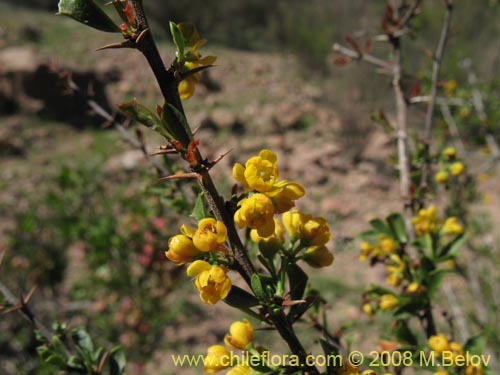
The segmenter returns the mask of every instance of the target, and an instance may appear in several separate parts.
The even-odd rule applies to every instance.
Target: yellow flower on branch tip
[[[430,205],[429,207],[419,210],[418,215],[412,218],[412,223],[414,227],[417,236],[422,236],[428,233],[434,232],[436,228],[436,220],[437,222],[436,214],[437,210],[434,205]]]
[[[372,305],[369,303],[364,303],[362,307],[363,312],[368,316],[372,316],[374,312],[373,309]]]
[[[391,294],[385,294],[380,297],[379,303],[379,307],[383,310],[390,310],[394,308],[399,305],[399,301],[398,298]]]
[[[256,193],[242,200],[238,204],[239,208],[234,215],[234,220],[238,227],[242,228],[246,226],[252,229],[256,229],[259,236],[262,237],[269,237],[275,232],[275,223],[273,217],[275,213],[273,204],[269,198],[265,195],[260,193]]]
[[[224,336],[224,342],[229,348],[243,350],[247,347],[247,345],[253,341],[253,335],[254,331],[252,325],[245,318],[241,321],[236,321],[231,324],[229,331],[230,332]]]
[[[442,156],[445,160],[449,161],[455,158],[457,154],[457,152],[455,148],[453,147],[446,147],[442,152]]]
[[[331,235],[329,230],[328,223],[325,218],[319,217],[314,218],[310,215],[307,215],[296,209],[294,209],[284,213],[282,217],[284,226],[291,237],[306,241],[309,245],[318,246],[325,245],[330,239]]]
[[[279,175],[278,170],[276,165],[277,161],[276,155],[271,150],[263,149],[258,155],[248,159],[244,166],[238,163],[235,164],[233,168],[233,177],[242,184],[245,190],[250,191],[257,191],[261,193],[269,191],[273,188],[273,185],[277,182]]]
[[[231,357],[230,353],[224,346],[220,345],[213,345],[208,348],[207,355],[204,361],[204,371],[207,373],[212,374],[232,366],[231,365]]]
[[[166,257],[174,263],[180,265],[190,261],[197,255],[199,254],[199,251],[190,238],[183,234],[179,234],[171,238],[168,243],[169,247],[168,251],[165,252]]]
[[[319,268],[326,267],[332,264],[334,260],[333,254],[328,250],[326,246],[322,245],[320,246],[312,246],[308,248],[305,252],[303,256],[303,260],[311,266],[315,268]]]
[[[446,184],[448,181],[449,177],[448,172],[444,171],[438,171],[440,172],[436,173],[435,177],[434,177],[436,182],[442,184]]]
[[[256,229],[252,229],[250,232],[250,238],[253,242],[258,244],[259,249],[264,256],[268,257],[272,257],[278,252],[282,245],[284,240],[283,235],[283,229],[279,221],[275,217],[274,220],[275,227],[274,232],[271,236],[265,237],[261,237]]]
[[[188,276],[196,276],[195,282],[195,286],[199,292],[202,302],[213,305],[221,299],[225,299],[229,293],[232,286],[230,278],[226,275],[227,269],[223,267],[215,265],[210,265],[208,262],[200,260],[196,260],[186,270]]]
[[[227,228],[223,223],[212,218],[205,218],[200,220],[198,224],[198,229],[194,232],[193,237],[193,242],[196,247],[201,251],[205,252],[212,251],[216,250],[219,246],[225,242],[227,238]]]
[[[179,83],[178,88],[178,92],[181,99],[184,100],[188,99],[193,96],[198,80],[195,76],[190,76],[188,77],[187,77]]]
[[[459,235],[463,233],[464,231],[464,227],[459,223],[457,218],[455,217],[450,217],[448,218],[447,218],[443,225],[441,229],[443,234],[448,235]]]
[[[439,369],[432,374],[434,375],[448,375],[448,372],[443,369]]]
[[[395,241],[391,238],[385,237],[378,243],[378,247],[381,249],[384,254],[388,255],[394,253],[397,249],[397,245]]]
[[[399,275],[395,273],[391,273],[387,276],[386,281],[387,283],[392,286],[396,287],[400,285],[401,279]]]
[[[461,175],[464,172],[465,168],[463,163],[458,161],[454,163],[449,167],[449,168],[452,175],[457,176]]]
[[[439,334],[431,336],[428,341],[429,347],[438,355],[439,355],[444,351],[445,351],[449,350],[450,346],[448,341],[445,335],[441,333],[439,333]]]

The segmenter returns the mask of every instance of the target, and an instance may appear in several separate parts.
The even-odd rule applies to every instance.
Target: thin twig
[[[460,137],[459,130],[454,118],[451,113],[449,106],[445,104],[441,104],[440,107],[443,117],[448,126],[451,135],[454,142],[454,145],[457,150],[458,155],[462,158],[466,157],[466,152],[465,147]]]
[[[7,302],[13,307],[18,306],[20,307],[16,311],[28,321],[37,329],[38,329],[45,338],[50,341],[52,336],[49,329],[44,326],[31,310],[28,306],[23,299],[16,298],[7,286],[0,281],[0,292],[4,297]]]
[[[453,9],[453,0],[446,0],[446,7],[445,18],[436,50],[433,56],[433,65],[430,98],[427,109],[424,128],[424,137],[423,139],[426,151],[425,160],[422,169],[422,175],[420,183],[420,188],[425,191],[427,188],[431,162],[429,157],[431,145],[432,132],[434,116],[434,110],[436,102],[437,90],[441,65],[448,37],[451,21]]]
[[[343,46],[337,43],[335,43],[332,47],[334,51],[343,55],[350,58],[358,60],[363,60],[371,64],[382,68],[386,70],[390,70],[391,64],[390,62],[386,61],[367,53],[360,53],[356,51],[349,48]]]
[[[459,304],[455,293],[450,283],[445,281],[442,285],[442,289],[447,298],[452,311],[453,317],[456,322],[458,326],[458,330],[457,330],[460,340],[460,342],[464,342],[468,339],[470,335],[467,323],[464,317],[463,312]]]

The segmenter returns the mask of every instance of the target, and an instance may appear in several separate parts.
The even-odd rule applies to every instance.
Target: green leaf
[[[140,123],[155,131],[165,137],[169,139],[173,139],[173,137],[168,131],[165,127],[161,120],[151,111],[143,105],[138,103],[136,99],[133,99],[132,101],[119,104],[118,107],[122,111],[128,116]]]
[[[119,375],[123,374],[126,364],[126,358],[124,350],[120,347],[116,347],[111,350],[110,355],[108,361],[109,365],[110,375]]]
[[[107,32],[120,32],[119,27],[115,23],[94,0],[60,0],[58,6],[58,15],[63,15],[68,16],[86,25],[99,30]]]
[[[405,342],[412,346],[416,346],[418,343],[418,341],[416,337],[412,332],[409,327],[407,322],[405,321],[397,321],[396,326],[394,330],[394,332],[398,340]]]
[[[185,46],[190,47],[194,46],[194,45],[200,41],[200,36],[198,31],[195,26],[191,23],[179,23],[177,26],[183,38],[183,40],[185,44]]]
[[[204,196],[203,192],[200,192],[197,197],[195,204],[195,206],[190,216],[194,218],[198,221],[209,216],[208,212],[207,212],[204,200]]]
[[[446,260],[454,257],[457,256],[460,249],[464,244],[465,243],[467,238],[465,233],[462,233],[462,234],[456,237],[446,245],[443,247],[440,253],[439,259],[442,260]]]
[[[45,362],[59,367],[62,368],[64,368],[66,364],[66,362],[64,358],[57,354],[51,354],[47,359],[46,357]]]
[[[72,369],[81,370],[85,370],[85,366],[81,359],[81,358],[78,357],[73,355],[74,356],[70,356],[66,363],[67,366]]]
[[[162,118],[165,122],[169,131],[173,136],[173,138],[181,142],[182,146],[186,148],[192,139],[192,133],[190,128],[184,115],[174,106],[169,103],[165,103],[162,110]]]
[[[430,273],[430,274],[427,280],[428,280],[428,293],[430,299],[433,295],[438,289],[444,277],[449,271],[447,270],[437,270],[437,271]]]
[[[260,305],[259,301],[255,297],[255,296],[240,288],[234,285],[233,285],[228,295],[224,300],[224,302],[233,307],[238,308],[248,308]]]
[[[178,25],[174,22],[170,21],[169,25],[170,27],[170,31],[174,42],[177,47],[177,57],[178,61],[179,61],[183,60],[185,47],[184,38],[180,29]]]
[[[482,332],[468,339],[464,346],[464,351],[465,353],[469,353],[473,355],[479,355],[484,354],[484,352],[487,342],[487,337],[485,332]]]
[[[287,269],[287,274],[289,279],[291,296],[291,300],[299,300],[303,298],[305,290],[307,286],[308,280],[308,276],[299,266],[295,264],[290,264]]]
[[[394,234],[394,237],[397,238],[400,243],[406,243],[408,240],[405,224],[403,217],[398,213],[391,213],[386,219],[386,220],[389,224]]]
[[[87,332],[85,330],[81,329],[73,329],[71,332],[71,336],[76,346],[82,349],[86,352],[92,354],[94,351],[94,345],[91,338]]]
[[[370,224],[378,233],[385,234],[392,237],[392,232],[390,229],[383,220],[379,219],[373,219],[369,221]]]
[[[251,287],[259,301],[266,301],[268,298],[268,296],[264,289],[260,276],[256,273],[254,273],[251,278]]]
[[[319,341],[324,353],[325,357],[329,359],[329,356],[335,356],[339,355],[339,351],[338,347],[330,343],[324,339],[320,337]],[[327,374],[330,375],[337,375],[341,366],[340,367],[340,363],[339,366],[327,366]]]

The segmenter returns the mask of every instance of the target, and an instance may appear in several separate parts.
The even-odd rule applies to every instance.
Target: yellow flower
[[[423,287],[417,282],[411,282],[406,288],[406,292],[409,294],[418,294],[422,291]]]
[[[448,80],[444,85],[444,95],[446,96],[452,96],[457,87],[457,82],[454,80]]]
[[[448,218],[447,218],[442,227],[442,233],[446,235],[459,235],[463,233],[464,232],[464,228],[459,222],[458,224],[458,219],[455,217],[450,217]]]
[[[198,229],[194,232],[193,237],[193,242],[196,247],[201,251],[205,252],[212,251],[216,250],[219,246],[225,242],[227,238],[227,228],[223,223],[212,218],[205,218],[200,220],[198,224]]]
[[[306,241],[310,245],[314,245],[319,246],[324,245],[329,241],[331,236],[326,219],[319,217],[314,218],[310,215],[307,215],[298,210],[294,209],[284,213],[282,217],[284,226],[291,237]]]
[[[208,348],[207,356],[205,357],[204,364],[204,371],[207,373],[212,374],[232,366],[231,365],[231,356],[228,350],[224,346],[220,345],[213,345]]]
[[[454,162],[449,168],[452,175],[457,176],[461,175],[464,171],[465,168],[462,162],[458,161],[456,162]]]
[[[250,232],[250,238],[253,242],[258,244],[260,252],[264,255],[270,257],[274,256],[281,247],[283,242],[283,229],[278,219],[274,218],[275,228],[274,232],[271,236],[265,237],[260,237],[256,229],[252,229]]]
[[[370,243],[366,242],[367,241],[362,241],[360,245],[360,248],[361,252],[359,256],[359,260],[364,260],[368,258],[374,250]]]
[[[372,305],[369,303],[364,303],[362,307],[363,312],[368,316],[372,316],[374,312],[373,309]]]
[[[445,335],[440,333],[429,338],[428,343],[430,348],[439,355],[444,351],[450,350],[449,349],[449,343]]]
[[[377,247],[379,247],[381,251],[382,249],[383,254],[387,254],[386,255],[394,253],[397,249],[397,245],[395,241],[391,238],[385,237],[387,238],[383,238],[379,243],[378,241]]]
[[[434,375],[448,375],[447,371],[446,371],[443,369],[439,369],[432,374]]]
[[[378,374],[374,371],[369,369],[368,370],[364,370],[361,375],[376,375]]]
[[[400,274],[404,271],[406,267],[405,264],[399,255],[395,254],[391,254],[389,260],[390,258],[391,263],[386,268],[389,273],[393,273]]]
[[[418,236],[422,236],[428,233],[434,232],[436,228],[436,207],[433,205],[431,205],[427,208],[419,210],[418,215],[411,220],[414,226],[416,235]]]
[[[200,298],[204,303],[213,305],[221,299],[225,299],[229,293],[232,285],[231,281],[227,275],[227,269],[216,265],[210,265],[208,262],[200,260],[195,260],[187,269],[187,276],[196,276],[195,282],[195,286],[200,293]]]
[[[253,329],[252,325],[247,321],[249,320],[243,319],[245,320],[233,322],[230,327],[229,333],[225,335],[224,340],[225,344],[229,347],[233,349],[237,349],[244,350],[247,346],[247,345],[253,341]]]
[[[446,184],[448,181],[449,177],[448,172],[444,171],[439,171],[435,176],[435,181],[438,183],[442,184]]]
[[[252,375],[253,373],[252,369],[249,366],[245,365],[237,365],[226,373],[226,375]]]
[[[400,285],[401,279],[399,275],[395,273],[391,273],[387,276],[386,281],[388,284],[393,286],[396,287]]]
[[[466,367],[464,372],[465,374],[466,375],[483,375],[483,368],[481,364],[480,363],[476,365],[470,365]]]
[[[276,168],[277,159],[276,155],[270,150],[265,149],[260,152],[258,156],[255,156],[247,160],[244,167],[240,164],[236,163],[233,168],[233,177],[239,182],[240,182],[247,191],[257,191],[263,193],[271,190],[275,182],[277,182],[279,176],[277,166]]]
[[[333,254],[328,250],[326,246],[322,245],[320,246],[312,246],[307,248],[303,256],[304,261],[314,268],[319,268],[326,267],[332,264],[334,260]]]
[[[399,305],[399,300],[394,295],[390,294],[385,294],[380,297],[379,305],[382,310],[388,310],[392,309],[398,305]]]
[[[457,153],[456,149],[453,147],[446,147],[442,152],[442,158],[448,161],[452,160],[456,157]]]
[[[186,100],[184,99],[189,99],[194,94],[196,85],[198,81],[198,79],[194,76],[196,75],[192,75],[187,77],[179,83],[178,88],[179,95],[181,99]]]
[[[237,205],[241,207],[236,212],[234,216],[234,221],[240,228],[247,227],[257,230],[259,236],[264,237],[269,237],[274,233],[275,225],[273,217],[275,213],[271,200],[265,195],[260,193],[256,193],[245,199],[241,200]]]
[[[275,208],[276,213],[283,213],[289,210],[295,206],[295,201],[301,197],[305,194],[305,190],[300,184],[283,180],[273,185],[273,189],[265,194],[271,198]]]
[[[196,255],[199,254],[199,250],[195,247],[191,239],[183,234],[179,234],[171,238],[168,243],[169,247],[168,251],[165,252],[166,257],[174,263],[180,265],[193,260]]]

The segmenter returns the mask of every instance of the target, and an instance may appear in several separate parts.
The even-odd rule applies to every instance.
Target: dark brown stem
[[[203,157],[198,153],[197,157],[202,166],[195,169],[199,176],[198,181],[210,209],[217,220],[221,221],[226,225],[228,232],[228,240],[231,250],[236,261],[235,267],[249,285],[252,276],[256,271],[248,256],[247,250],[245,249],[237,232],[232,215],[226,208],[223,201],[218,192],[209,173],[209,169],[203,167],[204,161]],[[155,76],[165,100],[183,114],[184,112],[178,92],[178,82],[173,71],[166,69],[150,31],[141,0],[130,0],[136,16],[137,28],[137,35],[146,30],[137,46],[147,60]],[[279,315],[271,315],[271,320],[281,336],[287,343],[292,353],[298,356],[304,365],[307,354],[295,333],[292,326],[283,313]],[[305,366],[310,374],[319,374],[318,370],[314,367]]]
[[[453,0],[448,0],[446,3],[446,10],[445,19],[436,51],[433,57],[433,65],[430,97],[426,113],[424,131],[425,159],[422,169],[422,175],[420,184],[420,188],[424,191],[426,190],[429,182],[430,159],[429,155],[430,151],[435,105],[436,103],[437,89],[441,64],[448,37],[450,27],[453,8]]]

